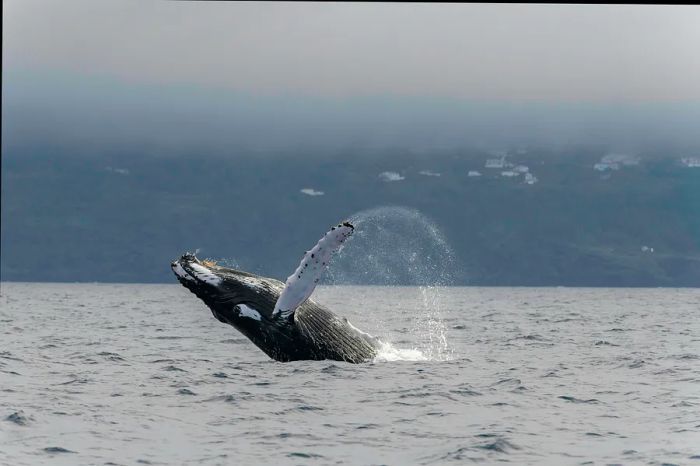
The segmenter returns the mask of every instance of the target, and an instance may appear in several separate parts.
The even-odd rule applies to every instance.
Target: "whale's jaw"
[[[179,281],[185,286],[189,288],[204,288],[209,287],[216,289],[222,283],[223,279],[214,272],[207,263],[203,263],[191,253],[186,253],[179,259],[171,263],[171,268]]]

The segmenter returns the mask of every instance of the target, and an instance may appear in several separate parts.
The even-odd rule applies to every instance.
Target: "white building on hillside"
[[[385,182],[393,182],[405,180],[405,177],[396,172],[386,171],[381,173],[377,176]]]
[[[313,188],[304,188],[300,190],[300,192],[309,196],[321,196],[325,194],[323,193],[325,192],[316,190]]]
[[[505,164],[505,157],[501,157],[503,158],[495,159],[487,159],[485,164],[485,168],[496,168],[500,169],[504,168]]]
[[[598,171],[615,170],[619,170],[620,166],[616,163],[609,164],[607,163],[599,162],[595,164],[594,165],[594,169]]]
[[[598,163],[594,164],[594,169],[599,171],[614,170],[618,170],[624,166],[634,166],[639,165],[640,159],[638,156],[618,153],[609,153],[601,158],[601,159]]]

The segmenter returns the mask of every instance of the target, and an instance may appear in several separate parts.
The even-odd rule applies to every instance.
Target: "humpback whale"
[[[231,325],[247,337],[271,358],[283,362],[299,360],[321,360],[326,359],[360,363],[369,360],[375,356],[379,347],[379,340],[356,328],[345,318],[338,316],[328,309],[310,298],[334,251],[338,250],[355,229],[350,223],[345,222],[333,227],[323,236],[313,248],[305,253],[298,267],[284,284],[277,280],[217,265],[213,261],[199,260],[194,254],[186,253],[170,265],[179,282],[204,302],[220,322]]]

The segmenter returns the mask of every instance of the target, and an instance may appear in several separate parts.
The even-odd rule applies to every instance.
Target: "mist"
[[[689,6],[420,4],[334,4],[304,3],[108,1],[98,3],[76,0],[58,3],[25,0],[6,2],[3,23],[3,147],[25,144],[60,145],[91,151],[119,147],[133,147],[170,154],[189,152],[229,154],[243,149],[271,155],[292,148],[301,151],[375,150],[389,147],[425,151],[463,146],[495,147],[510,144],[602,144],[634,150],[650,144],[669,144],[695,151],[700,144],[696,128],[700,115],[700,62],[695,45],[700,41],[700,8]]]
[[[464,146],[490,148],[518,145],[559,146],[563,144],[592,144],[635,150],[652,145],[665,145],[688,150],[698,150],[700,139],[696,124],[700,119],[700,102],[629,102],[623,103],[520,101],[504,101],[411,96],[315,97],[291,94],[265,95],[184,85],[148,85],[99,76],[90,77],[56,73],[40,76],[8,72],[4,78],[3,113],[6,117],[3,127],[3,145],[10,150],[15,147],[52,145],[84,151],[136,148],[172,155],[195,151],[202,155],[233,155],[241,149],[272,156],[293,151],[301,157],[304,151],[324,151],[328,157],[341,150],[374,151],[384,148],[400,148],[419,152]]]

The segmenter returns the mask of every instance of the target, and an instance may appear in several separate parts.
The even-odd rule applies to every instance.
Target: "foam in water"
[[[382,342],[379,350],[373,361],[374,362],[414,361],[424,361],[431,360],[421,350],[413,348],[414,349],[404,349],[398,348],[391,344]]]
[[[414,349],[399,349],[387,342],[376,359],[385,361],[402,360],[450,360],[453,352],[447,340],[445,326],[441,318],[441,289],[453,283],[457,268],[453,252],[436,224],[417,210],[398,206],[384,206],[358,212],[349,218],[355,227],[354,237],[336,257],[328,274],[331,284],[365,284],[389,286],[417,285],[416,308],[406,310],[406,315],[410,322],[409,331],[419,338],[420,346]],[[389,341],[398,339],[400,335],[385,335],[386,329],[390,327],[383,322],[382,316],[376,313],[368,313],[368,319],[374,320],[374,330]],[[359,303],[370,309],[372,303]]]

